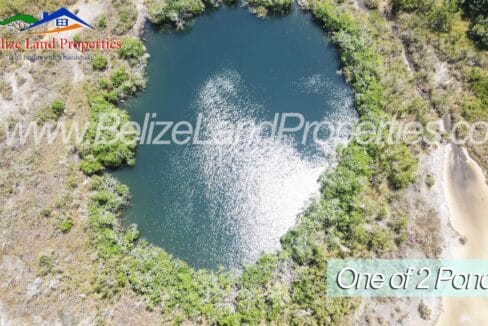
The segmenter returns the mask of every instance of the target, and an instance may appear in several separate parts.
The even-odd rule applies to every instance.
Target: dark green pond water
[[[352,123],[356,117],[351,105],[352,95],[342,76],[338,74],[339,64],[337,52],[328,42],[322,30],[305,14],[296,10],[286,17],[261,20],[248,13],[247,9],[223,7],[197,19],[186,32],[160,32],[149,27],[144,36],[150,54],[147,89],[127,104],[132,119],[142,124],[146,113],[157,113],[152,120],[165,121],[189,121],[195,130],[199,115],[202,127],[199,139],[228,139],[225,131],[238,129],[241,136],[232,138],[232,142],[202,145],[191,142],[185,144],[139,145],[136,167],[115,171],[113,175],[129,186],[133,197],[131,206],[125,215],[126,223],[137,223],[143,237],[196,267],[214,268],[218,266],[235,267],[252,261],[262,252],[269,252],[279,248],[279,239],[295,222],[297,216],[319,189],[318,178],[331,161],[331,154],[338,143],[345,141],[345,135],[335,136],[325,129],[319,129],[317,136],[332,136],[327,142],[317,143],[308,139],[302,144],[303,132],[289,133],[279,139],[270,137],[272,127],[256,132],[260,123],[273,122],[276,113],[299,113],[308,121],[322,121]],[[301,120],[295,116],[285,121],[284,127],[297,126]],[[165,134],[162,140],[171,141],[170,134]],[[154,136],[163,128],[155,127]]]

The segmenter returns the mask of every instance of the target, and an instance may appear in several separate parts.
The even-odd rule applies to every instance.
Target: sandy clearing
[[[488,188],[482,169],[469,156],[466,150],[452,144],[447,146],[444,163],[444,177],[443,184],[452,227],[467,240],[463,246],[460,241],[451,241],[449,259],[488,259]],[[488,315],[485,310],[488,306],[488,298],[443,298],[443,312],[438,321],[437,325],[488,325]]]

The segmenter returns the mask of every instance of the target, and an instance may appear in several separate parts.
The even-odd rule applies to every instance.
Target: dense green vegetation
[[[395,15],[402,11],[409,12],[414,12],[421,16],[426,17],[425,21],[429,23],[431,28],[437,32],[448,32],[452,26],[452,22],[456,14],[462,9],[466,18],[470,20],[470,27],[469,34],[474,41],[482,48],[488,48],[488,1],[484,0],[462,0],[458,1],[446,0],[439,1],[433,0],[424,0],[420,1],[408,0],[392,0],[392,11]]]
[[[114,12],[118,18],[114,20],[116,23],[112,28],[112,32],[118,35],[122,35],[126,33],[133,27],[135,22],[137,18],[137,12],[135,4],[133,0],[111,0],[111,3],[114,9]],[[102,25],[103,27],[103,20]]]
[[[148,6],[148,14],[151,21],[156,24],[171,24],[179,28],[183,27],[187,21],[197,15],[201,14],[205,9],[205,5],[203,1],[199,0],[171,0],[167,1],[157,0],[152,0]]]
[[[90,127],[85,135],[84,143],[80,146],[79,150],[82,160],[80,164],[82,171],[88,174],[92,174],[100,172],[106,167],[119,167],[126,164],[131,165],[135,164],[135,151],[136,147],[135,132],[132,126],[128,124],[129,116],[125,111],[116,107],[102,96],[93,94],[89,99],[90,111]],[[117,126],[114,128],[109,128],[113,125]],[[124,139],[118,139],[123,136]]]
[[[140,61],[141,57],[145,54],[144,46],[140,40],[136,38],[126,37],[122,39],[122,43],[121,47],[118,52],[119,56],[124,59],[128,60],[132,65]]]
[[[104,55],[100,54],[95,54],[92,59],[91,61],[93,69],[98,70],[104,70],[107,66],[108,62],[107,58]]]
[[[74,223],[73,219],[68,217],[69,218],[62,219],[64,220],[60,223],[59,228],[62,233],[66,233],[70,231],[74,224]]]
[[[39,111],[36,116],[36,121],[40,123],[43,123],[47,121],[54,121],[58,119],[63,113],[65,109],[65,103],[64,101],[60,99],[56,99],[50,104],[52,105],[47,106]]]
[[[194,17],[203,13],[206,9],[218,7],[223,3],[229,5],[235,4],[237,0],[171,0],[167,1],[157,0],[149,0],[148,9],[148,14],[150,21],[158,25],[167,24],[174,26],[179,29],[183,29],[187,22]],[[279,15],[287,13],[291,8],[292,0],[250,0],[247,3],[251,11],[261,18],[269,15]]]
[[[281,15],[287,13],[291,8],[292,4],[292,0],[249,0],[248,3],[254,13],[255,12],[259,17],[263,17],[271,15]]]
[[[114,168],[122,166],[135,164],[136,136],[136,131],[129,121],[129,117],[126,111],[118,107],[121,100],[134,94],[137,90],[142,88],[144,82],[137,72],[137,64],[144,65],[146,60],[144,56],[145,51],[144,46],[138,38],[124,37],[122,41],[122,46],[118,53],[118,58],[112,58],[110,70],[108,66],[108,58],[101,54],[94,54],[92,61],[92,67],[99,72],[96,76],[96,83],[87,87],[87,97],[90,110],[90,125],[84,137],[84,141],[78,148],[81,159],[80,168],[85,174],[94,174],[99,173],[107,167]]]
[[[423,6],[407,10],[402,7],[396,15],[395,20],[398,24],[400,36],[404,42],[405,48],[414,69],[417,86],[429,100],[429,105],[441,116],[449,113],[455,123],[464,120],[470,123],[481,120],[486,121],[488,114],[486,109],[487,97],[488,55],[486,51],[486,31],[488,26],[486,18],[487,2],[483,0],[447,1],[438,0],[422,2]],[[484,168],[488,168],[488,144],[467,144],[471,153]],[[439,62],[449,69],[441,86],[437,85],[433,76],[439,76]],[[477,138],[484,137],[479,130]],[[432,24],[433,19],[441,23]],[[392,0],[393,4],[399,0]],[[442,19],[445,15],[449,19]]]
[[[470,35],[482,48],[488,49],[488,0],[464,0],[460,2],[462,7],[467,16],[471,19],[472,23],[471,24]]]

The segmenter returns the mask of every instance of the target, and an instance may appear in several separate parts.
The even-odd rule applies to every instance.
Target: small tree
[[[93,69],[101,71],[105,69],[106,69],[108,62],[107,58],[104,56],[100,54],[96,54],[92,59],[92,65]]]
[[[142,42],[138,39],[129,37],[125,37],[127,38],[122,39],[122,43],[121,47],[118,52],[118,53],[121,58],[129,60],[129,62],[133,63],[138,59],[144,54],[144,46]]]

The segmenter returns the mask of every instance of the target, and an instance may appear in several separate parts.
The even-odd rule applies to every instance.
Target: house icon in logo
[[[63,7],[56,11],[50,14],[46,12],[43,13],[41,19],[24,29],[25,31],[29,31],[33,34],[43,35],[45,34],[58,33],[77,29],[82,28],[86,28],[93,29],[93,27],[71,12],[67,9]]]

